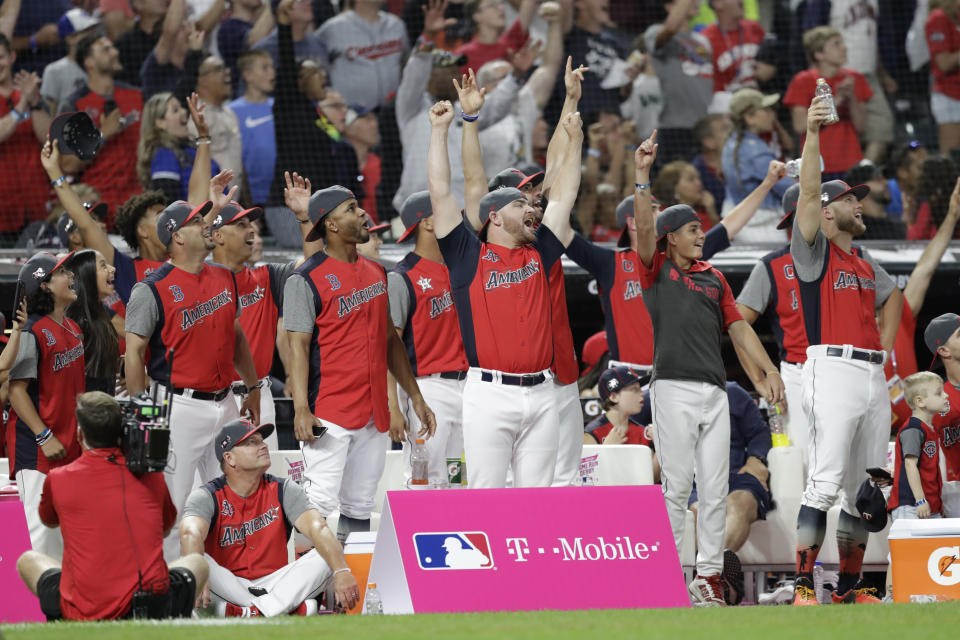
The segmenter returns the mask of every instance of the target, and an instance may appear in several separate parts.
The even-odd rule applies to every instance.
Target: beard
[[[516,240],[519,244],[531,244],[535,239],[535,235],[532,229],[505,216],[503,222],[503,230]]]
[[[863,222],[852,216],[837,219],[836,224],[838,230],[844,232],[850,233],[854,237],[858,237],[864,233],[865,233],[867,227]]]

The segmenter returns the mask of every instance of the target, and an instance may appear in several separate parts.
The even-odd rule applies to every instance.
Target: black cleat
[[[721,574],[724,586],[724,598],[728,605],[735,606],[739,605],[744,596],[744,573],[742,569],[741,563],[736,553],[730,550],[724,550],[724,565]]]

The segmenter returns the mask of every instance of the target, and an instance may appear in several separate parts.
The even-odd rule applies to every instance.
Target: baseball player
[[[400,212],[405,229],[398,242],[415,236],[416,246],[386,275],[392,322],[405,346],[410,365],[422,394],[436,415],[437,429],[433,437],[424,441],[428,457],[428,478],[430,482],[447,482],[446,458],[453,457],[459,458],[463,452],[462,417],[462,393],[468,367],[459,328],[457,312],[453,304],[449,274],[435,237],[429,191],[420,191],[406,198]],[[404,443],[404,456],[409,466],[410,447],[406,431],[420,432],[421,426],[408,397],[401,389],[398,393],[394,382],[389,389],[391,410],[391,438]]]
[[[504,487],[508,469],[512,466],[515,487],[548,486],[553,482],[557,462],[558,420],[556,397],[550,368],[555,355],[548,274],[568,244],[573,232],[555,234],[572,210],[580,180],[579,162],[582,133],[579,114],[572,114],[563,122],[569,137],[562,156],[563,162],[541,225],[537,226],[538,213],[517,188],[503,188],[490,192],[480,200],[481,229],[479,238],[463,219],[450,189],[450,166],[446,151],[447,131],[454,117],[453,106],[446,101],[435,104],[430,113],[432,128],[428,164],[428,180],[434,215],[434,228],[442,254],[450,272],[453,298],[470,367],[464,389],[463,430],[469,486],[476,488]],[[477,113],[463,112],[464,121],[476,120]]]
[[[192,492],[186,504],[180,527],[181,547],[187,553],[203,553],[210,568],[209,582],[199,600],[204,607],[212,595],[219,615],[247,617],[280,615],[290,612],[309,616],[317,612],[316,595],[332,580],[338,605],[351,608],[359,598],[358,585],[346,563],[342,549],[319,512],[311,506],[304,490],[295,481],[264,474],[271,464],[266,439],[274,429],[274,424],[263,423],[258,426],[239,418],[224,425],[215,438],[214,449],[224,474]],[[294,528],[308,536],[315,547],[288,565],[287,542]]]
[[[578,484],[580,463],[582,456],[582,429],[583,419],[578,384],[579,371],[568,314],[566,299],[565,280],[561,260],[556,260],[548,274],[554,359],[551,367],[555,392],[559,424],[558,452],[552,486],[569,486]],[[462,153],[467,217],[476,230],[480,231],[479,201],[476,197],[486,180],[481,154],[477,121],[464,121]],[[539,227],[544,214],[541,204],[541,189],[544,178],[543,172],[536,172],[528,176],[518,169],[509,168],[497,174],[487,185],[487,193],[503,188],[513,188],[521,191],[536,211],[535,225]],[[484,103],[484,95],[477,87],[475,77],[472,73],[462,78],[462,85],[457,86],[461,108],[471,113],[478,113]],[[548,155],[547,163],[554,165],[561,160],[556,154],[563,149],[563,144],[553,144],[554,153]],[[579,89],[580,73],[574,73],[576,83]]]
[[[168,248],[170,260],[134,286],[127,309],[126,328],[126,375],[128,392],[134,396],[146,391],[145,369],[152,380],[162,385],[157,391],[159,398],[169,389],[172,394],[169,415],[171,425],[169,462],[164,474],[174,503],[180,513],[198,474],[203,483],[217,476],[219,467],[212,449],[214,435],[222,425],[240,415],[231,387],[236,371],[250,390],[241,407],[241,412],[248,412],[255,424],[258,420],[260,401],[255,367],[248,343],[239,322],[240,308],[235,274],[226,267],[205,262],[206,255],[215,247],[210,235],[210,222],[203,219],[215,207],[210,200],[196,207],[178,200],[165,208],[157,220],[157,236]],[[164,540],[164,554],[169,560],[180,556],[177,526]],[[149,346],[150,362],[143,360]]]
[[[23,502],[32,548],[56,559],[62,555],[62,539],[59,530],[45,527],[39,518],[38,511],[43,483],[50,469],[70,463],[80,455],[75,412],[75,396],[85,391],[85,369],[82,333],[78,325],[66,316],[66,309],[77,297],[73,287],[73,275],[69,269],[71,254],[58,258],[48,253],[38,253],[29,259],[20,270],[19,281],[26,297],[29,316],[22,330],[15,362],[9,372],[9,394],[11,409],[6,426],[6,448],[9,458],[9,476],[16,481],[19,498]]]
[[[944,517],[951,518],[960,517],[960,315],[949,313],[939,316],[930,322],[924,333],[924,340],[927,347],[933,354],[935,363],[938,356],[944,367],[946,380],[944,387],[949,399],[950,407],[946,415],[934,414],[933,425],[939,436],[943,465],[942,471],[943,482],[942,497]]]
[[[661,466],[661,481],[677,545],[683,534],[685,513],[694,478],[695,469],[700,492],[697,519],[697,576],[688,587],[693,603],[703,606],[725,606],[722,581],[725,502],[728,491],[730,424],[724,363],[720,351],[720,334],[725,328],[734,342],[767,373],[771,401],[782,399],[783,383],[752,328],[739,316],[728,284],[721,273],[700,259],[705,235],[693,209],[685,205],[669,206],[654,220],[649,197],[649,172],[656,155],[656,132],[637,148],[634,208],[639,274],[654,333],[654,363],[650,390],[654,427],[654,439]]]
[[[867,535],[854,501],[865,469],[885,465],[890,419],[890,405],[883,368],[887,352],[892,346],[900,315],[902,298],[888,274],[864,250],[854,247],[851,240],[865,230],[859,201],[869,193],[869,186],[850,187],[841,181],[820,182],[819,130],[830,109],[816,98],[808,111],[806,140],[803,151],[798,204],[792,230],[791,251],[809,345],[802,373],[802,404],[810,427],[809,472],[798,518],[797,569],[794,605],[817,605],[812,579],[815,560],[823,542],[828,510],[840,495],[842,508],[837,531],[840,576],[832,601],[851,603],[878,602],[872,590],[859,582]],[[883,340],[874,314],[882,307],[880,318]]]
[[[436,432],[435,418],[419,390],[403,344],[393,327],[389,313],[386,276],[383,266],[358,254],[355,246],[369,240],[368,218],[351,191],[339,185],[317,191],[309,199],[308,214],[313,224],[306,240],[324,239],[326,248],[307,259],[287,280],[284,290],[284,328],[288,335],[295,432],[300,441],[306,467],[304,478],[308,495],[325,518],[339,507],[338,537],[343,541],[351,531],[367,531],[377,485],[384,467],[390,423],[386,389],[388,368],[406,393],[427,437]]]

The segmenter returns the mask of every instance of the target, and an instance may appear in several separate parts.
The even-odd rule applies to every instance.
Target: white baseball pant
[[[550,371],[544,371],[545,381],[537,385],[525,387],[501,384],[499,372],[470,367],[463,393],[463,433],[469,488],[505,488],[508,468],[512,468],[514,487],[546,487],[552,484],[556,464],[558,441],[558,417],[555,392]],[[481,378],[482,373],[492,374],[494,381],[485,383]]]
[[[697,532],[697,574],[702,577],[719,574],[723,567],[723,545],[729,476],[730,424],[727,390],[706,382],[657,379],[650,386],[655,445],[661,468],[661,482],[669,517],[678,550],[684,533],[685,516],[695,474],[698,489]]]
[[[802,403],[802,375],[803,365],[781,361],[780,366],[781,377],[784,383],[787,406],[785,429],[791,446],[796,447],[802,452],[805,477],[808,468],[809,450],[809,427]]]
[[[825,356],[827,345],[817,345],[807,348],[808,359],[803,368],[803,406],[810,427],[809,472],[801,504],[827,512],[839,494],[843,511],[857,517],[856,496],[859,487],[866,476],[866,468],[885,466],[891,420],[890,400],[882,364],[876,364],[840,357]],[[847,345],[842,347],[847,354],[853,349]]]
[[[221,601],[244,607],[255,606],[264,616],[269,617],[285,614],[296,608],[305,600],[320,594],[332,576],[330,568],[314,548],[313,549],[293,562],[265,576],[253,580],[237,576],[218,564],[209,554],[204,554],[209,567],[209,582],[211,598],[214,602]],[[252,596],[250,588],[266,589],[267,593],[260,596]]]
[[[555,378],[554,383],[559,429],[558,450],[556,464],[552,486],[574,486],[579,484],[579,469],[582,456],[584,425],[577,382],[565,385],[558,383]]]
[[[178,512],[177,521],[163,543],[164,558],[168,563],[180,557],[179,522],[185,502],[192,490],[222,474],[214,449],[215,436],[227,422],[240,417],[238,404],[230,391],[221,401],[201,400],[185,395],[172,394],[169,417],[170,433],[170,453],[164,475],[171,498]],[[158,397],[165,397],[165,389],[161,386],[158,391]]]
[[[31,469],[21,469],[15,473],[15,482],[17,487],[19,498],[23,505],[32,549],[49,556],[58,561],[62,561],[63,547],[63,541],[60,527],[51,528],[44,525],[39,516],[38,508],[41,500],[43,484],[47,474]]]
[[[417,377],[417,383],[426,403],[434,413],[437,427],[434,436],[425,440],[425,445],[429,459],[428,472],[428,482],[446,483],[448,479],[447,470],[447,458],[460,458],[463,452],[463,434],[462,425],[464,381],[442,378],[437,375]],[[411,441],[417,438],[421,424],[405,391],[398,386],[398,402],[409,428],[409,438],[403,442],[403,453],[405,468],[405,477],[409,479],[412,473],[410,461]]]
[[[305,464],[302,485],[311,501],[325,518],[338,509],[341,514],[354,519],[369,519],[374,506],[375,493],[385,465],[386,452],[390,445],[389,435],[378,431],[372,419],[361,429],[347,429],[328,421],[318,419],[317,423],[327,428],[326,432],[311,443],[300,442]]]
[[[276,410],[273,396],[270,389],[270,378],[268,376],[259,380],[263,384],[260,389],[260,409],[259,424],[274,424],[276,427]],[[271,452],[279,450],[277,428],[265,439]],[[243,397],[235,395],[237,406],[239,411],[242,403]],[[234,385],[242,384],[242,381],[234,381]]]

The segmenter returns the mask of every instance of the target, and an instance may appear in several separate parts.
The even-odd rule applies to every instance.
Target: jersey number
[[[325,276],[328,280],[331,286],[331,290],[336,290],[341,288],[341,284],[336,276],[332,274],[329,274]]]
[[[180,287],[172,284],[169,288],[173,297],[173,302],[179,302],[184,299],[184,295]]]

